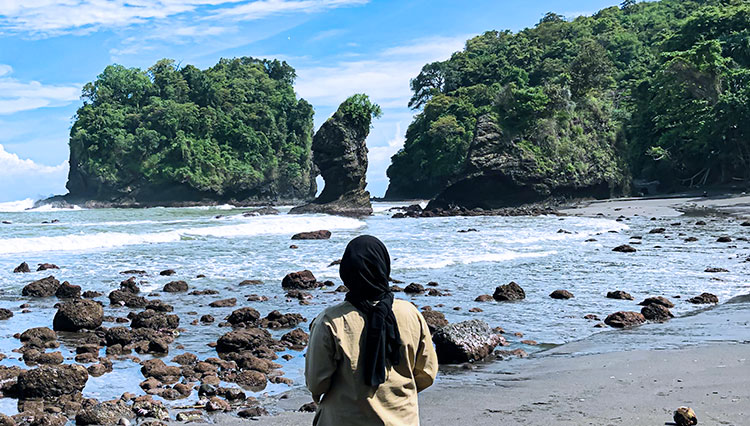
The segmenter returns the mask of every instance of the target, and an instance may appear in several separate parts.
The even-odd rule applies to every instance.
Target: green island
[[[427,64],[411,83],[413,95],[409,105],[419,112],[407,130],[404,148],[394,156],[387,173],[391,181],[385,198],[440,198],[446,203],[472,204],[471,199],[490,198],[489,207],[560,196],[609,196],[646,191],[649,183],[657,181],[660,192],[693,186],[748,181],[750,168],[750,3],[739,0],[666,0],[640,3],[629,1],[571,21],[550,12],[534,27],[515,33],[508,31],[489,31],[467,41],[464,49],[445,61]]]

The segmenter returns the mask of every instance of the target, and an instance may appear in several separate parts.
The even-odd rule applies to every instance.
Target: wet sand
[[[560,210],[561,213],[574,216],[594,217],[598,215],[610,218],[638,215],[648,217],[659,217],[663,218],[680,216],[685,213],[698,215],[707,214],[716,214],[740,216],[750,216],[750,196],[742,194],[724,194],[705,197],[701,195],[690,195],[656,198],[624,198],[581,202]]]

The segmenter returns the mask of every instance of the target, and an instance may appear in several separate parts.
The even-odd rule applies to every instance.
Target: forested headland
[[[487,191],[521,194],[531,201],[549,196],[582,194],[615,195],[632,191],[631,182],[658,181],[661,191],[704,185],[748,181],[750,171],[750,3],[740,0],[666,0],[640,3],[630,0],[592,15],[568,20],[554,13],[547,14],[536,26],[516,33],[492,30],[467,41],[464,49],[445,61],[427,64],[411,83],[413,94],[410,105],[419,112],[408,129],[404,148],[393,157],[388,172],[390,180],[388,198],[430,198],[439,193],[448,203],[464,190],[480,187]],[[496,200],[499,205],[513,200]]]

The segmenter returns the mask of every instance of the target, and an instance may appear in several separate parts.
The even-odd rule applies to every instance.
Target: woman
[[[313,425],[328,426],[361,425],[419,425],[417,393],[431,385],[436,375],[438,364],[428,327],[423,317],[411,303],[395,299],[387,284],[390,273],[390,257],[384,244],[375,237],[365,235],[356,238],[348,244],[340,264],[340,276],[349,291],[344,302],[325,309],[312,323],[306,359],[306,381],[315,401],[319,404]]]

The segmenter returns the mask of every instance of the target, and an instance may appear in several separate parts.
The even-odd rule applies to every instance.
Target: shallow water
[[[750,236],[750,230],[732,219],[705,219],[709,224],[695,227],[696,218],[653,220],[635,216],[621,222],[602,218],[550,217],[462,217],[415,219],[391,219],[387,210],[395,204],[376,203],[374,216],[362,220],[321,215],[287,215],[256,217],[242,217],[244,210],[229,207],[18,211],[25,204],[0,204],[0,220],[13,223],[0,226],[0,307],[11,309],[16,316],[0,323],[0,351],[9,356],[0,365],[20,365],[19,354],[10,351],[21,345],[12,335],[35,326],[51,326],[56,299],[29,299],[19,296],[24,284],[49,275],[104,294],[105,315],[127,316],[128,308],[111,308],[105,295],[127,277],[119,272],[134,268],[148,271],[140,288],[147,293],[159,291],[166,282],[179,279],[189,282],[190,290],[216,289],[222,292],[214,296],[160,293],[158,298],[175,306],[184,330],[172,346],[180,344],[203,359],[217,354],[208,344],[229,330],[215,324],[191,326],[190,322],[208,312],[219,320],[238,307],[251,306],[264,315],[273,310],[300,313],[310,321],[324,307],[343,299],[343,295],[316,289],[310,305],[302,306],[295,300],[287,300],[280,284],[285,273],[309,268],[320,281],[329,279],[340,285],[337,268],[327,266],[341,255],[348,240],[362,233],[374,234],[385,242],[391,253],[394,277],[407,283],[437,281],[438,289],[452,293],[443,297],[396,295],[422,306],[444,304],[440,309],[451,322],[477,318],[507,330],[512,349],[519,346],[530,352],[592,336],[596,351],[665,347],[695,333],[696,322],[684,320],[706,308],[688,303],[687,299],[705,291],[717,294],[722,302],[748,291],[749,242],[736,239]],[[663,295],[675,301],[674,314],[682,318],[667,324],[653,324],[626,333],[600,330],[582,317],[586,314],[606,315],[619,310],[640,310],[636,303],[650,295]],[[114,372],[89,380],[84,395],[104,399],[117,397],[126,391],[140,393],[140,366],[129,361],[116,361]],[[492,294],[496,286],[514,281],[526,289],[527,299],[519,303],[473,302],[479,294]],[[291,351],[291,361],[278,360],[286,376],[302,387],[303,353]],[[289,249],[294,232],[331,229],[333,238],[323,241],[294,241],[299,249]],[[50,262],[62,269],[13,275],[12,269],[24,260],[34,269],[37,263]],[[605,292],[617,289],[629,291],[636,301],[606,300]],[[235,296],[239,304],[233,308],[208,308],[210,301]],[[569,289],[576,298],[562,302],[547,297],[555,289]],[[614,253],[610,249],[628,242],[639,250],[632,254]],[[66,362],[71,362],[75,345],[61,337]],[[520,332],[543,345],[525,346],[511,333]],[[243,296],[254,292],[271,298],[265,302],[246,302]],[[287,385],[271,384],[261,393],[276,394],[290,389]],[[236,284],[245,279],[262,279],[263,285],[239,288]],[[1,412],[15,411],[15,400],[0,399]],[[173,277],[159,277],[158,272],[169,267],[178,271]],[[706,267],[724,267],[729,273],[704,273]],[[732,235],[734,243],[716,243],[719,235]],[[643,339],[632,338],[632,332],[662,337]],[[648,234],[650,228],[666,227],[666,234]],[[18,306],[28,302],[32,312],[24,314]],[[172,349],[165,362],[183,351]],[[683,242],[688,235],[699,238],[698,242]],[[467,312],[471,307],[481,307],[482,313]],[[472,227],[480,232],[457,233]],[[276,338],[289,330],[272,331]],[[56,218],[60,223],[40,224]],[[630,236],[643,236],[642,240],[631,240]],[[185,405],[185,399],[170,404]]]

